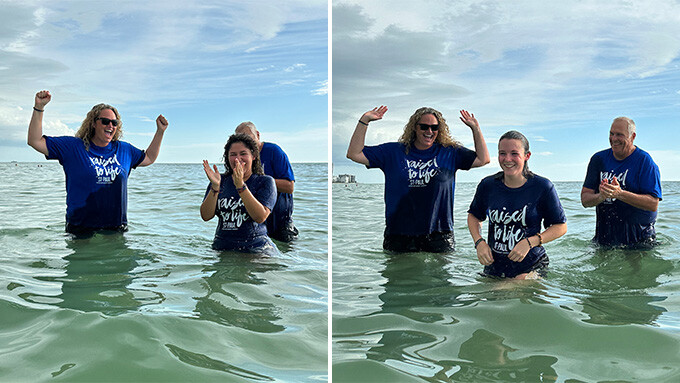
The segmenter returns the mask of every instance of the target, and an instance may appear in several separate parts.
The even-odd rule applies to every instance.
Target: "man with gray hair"
[[[248,121],[240,124],[235,128],[235,133],[245,134],[254,139],[258,146],[260,153],[260,160],[265,174],[273,177],[275,181],[277,189],[277,201],[266,222],[268,237],[285,242],[290,242],[298,236],[298,231],[292,221],[293,206],[294,176],[292,168],[288,158],[284,151],[276,144],[268,142],[264,142],[260,140],[260,133],[252,122]]]
[[[586,208],[596,206],[596,231],[594,240],[602,245],[621,247],[646,247],[656,244],[655,222],[657,215],[658,204],[662,199],[662,195],[659,168],[648,153],[637,147],[633,143],[636,136],[635,123],[629,117],[617,117],[612,123],[609,134],[610,149],[603,150],[593,155],[590,161],[581,194],[582,205]]]

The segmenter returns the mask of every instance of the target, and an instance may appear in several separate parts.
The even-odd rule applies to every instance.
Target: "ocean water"
[[[481,270],[466,224],[466,214],[477,184],[457,184],[455,202],[456,253],[442,255],[423,253],[390,255],[382,251],[382,233],[384,229],[383,184],[333,185],[332,255],[333,261],[332,352],[333,382],[680,382],[680,182],[662,183],[664,200],[660,204],[656,228],[660,246],[648,251],[601,250],[591,244],[595,222],[595,208],[583,209],[580,204],[581,182],[555,183],[568,219],[568,233],[545,246],[550,258],[548,275],[540,281],[502,281],[486,279],[477,275]]]
[[[202,222],[198,209],[208,182],[200,164],[159,164],[134,170],[129,181],[128,233],[96,236],[85,240],[74,240],[64,233],[65,193],[63,172],[58,162],[0,163],[0,377],[0,381],[23,382],[106,382],[112,381],[174,382],[311,382],[327,380],[328,271],[328,193],[326,164],[293,164],[296,180],[294,221],[301,235],[293,244],[276,243],[280,253],[268,259],[210,250],[217,221]]]

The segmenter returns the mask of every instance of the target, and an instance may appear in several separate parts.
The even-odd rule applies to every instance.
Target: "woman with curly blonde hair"
[[[462,146],[459,142],[452,137],[445,119],[439,111],[429,107],[422,107],[415,112],[410,118],[404,129],[404,132],[397,142],[399,142],[405,145],[406,151],[408,154],[409,148],[417,138],[418,123],[423,116],[427,114],[431,114],[435,117],[439,124],[438,133],[435,141],[445,147],[451,146],[456,147]]]
[[[158,156],[163,135],[168,126],[167,120],[160,114],[156,120],[157,130],[147,150],[143,151],[120,139],[122,135],[122,121],[116,108],[106,104],[95,105],[88,113],[75,136],[50,137],[42,135],[42,119],[45,106],[51,101],[51,95],[49,91],[44,90],[36,93],[33,112],[28,131],[28,144],[49,159],[57,159],[63,167],[66,178],[66,231],[79,237],[87,237],[98,231],[127,231],[127,179],[132,169],[153,164]]]
[[[387,106],[381,106],[364,113],[358,122],[348,148],[347,158],[371,168],[380,168],[385,174],[386,225],[383,244],[385,250],[399,252],[425,251],[434,252],[447,252],[453,250],[455,242],[453,235],[453,206],[455,186],[455,173],[458,169],[467,170],[490,163],[489,153],[479,125],[473,114],[461,109],[461,121],[472,129],[475,151],[465,148],[451,136],[446,121],[440,112],[432,108],[424,107],[419,109],[410,117],[398,142],[385,143],[377,146],[365,146],[365,138],[369,122],[380,120],[387,111]]]
[[[95,131],[96,121],[102,111],[107,109],[113,112],[118,123],[115,127],[115,131],[110,141],[118,141],[122,136],[122,121],[119,113],[116,108],[107,104],[101,103],[94,106],[87,114],[75,136],[81,139],[87,150],[88,150],[95,135]]]

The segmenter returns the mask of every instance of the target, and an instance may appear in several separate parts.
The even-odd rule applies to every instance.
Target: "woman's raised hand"
[[[388,108],[385,106],[382,106],[374,108],[373,109],[363,114],[363,115],[360,120],[367,123],[373,121],[379,120],[383,118],[384,114],[387,112]]]
[[[50,92],[46,90],[43,90],[36,93],[34,105],[36,109],[44,109],[45,105],[47,105],[51,100],[51,96]]]
[[[213,168],[211,168],[207,160],[203,160],[203,167],[207,177],[211,183],[211,187],[215,190],[219,190],[221,181],[221,175],[218,170],[216,165],[213,165]]]
[[[466,125],[474,129],[479,129],[479,124],[477,120],[474,116],[474,114],[472,114],[465,110],[460,111],[461,115],[460,120]]]
[[[162,115],[162,114],[158,116],[156,120],[157,128],[158,130],[162,130],[164,132],[167,128],[169,124],[166,118]]]

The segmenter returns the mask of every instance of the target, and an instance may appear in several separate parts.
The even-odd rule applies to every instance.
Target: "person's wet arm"
[[[160,148],[164,134],[169,124],[163,115],[159,115],[156,121],[157,129],[155,134],[145,153],[145,159],[138,165],[143,167],[153,164],[156,160],[160,152]]]
[[[286,179],[275,179],[275,181],[277,192],[292,194],[294,191],[294,181],[293,181]]]
[[[461,121],[469,127],[470,127],[473,134],[473,139],[475,147],[475,152],[477,156],[474,161],[471,167],[472,168],[480,167],[490,163],[490,156],[487,145],[484,138],[479,124],[474,115],[464,110],[461,110]]]
[[[368,166],[370,164],[363,152],[365,144],[365,138],[369,123],[373,121],[381,120],[388,108],[385,106],[379,106],[363,114],[357,123],[355,130],[351,138],[346,157],[353,161]]]
[[[481,233],[482,225],[482,221],[481,221],[471,213],[468,213],[467,222],[469,231],[476,246],[476,251],[480,264],[487,266],[493,263],[493,258],[492,253],[490,248],[484,239]]]
[[[581,193],[581,202],[583,207],[587,208],[596,206],[601,203],[607,198],[601,193],[597,192],[594,190],[589,188],[583,187]]]
[[[39,152],[46,156],[49,154],[46,141],[43,136],[42,127],[42,123],[44,108],[51,99],[50,92],[44,90],[37,93],[35,97],[33,112],[29,125],[27,141],[27,144]]]

